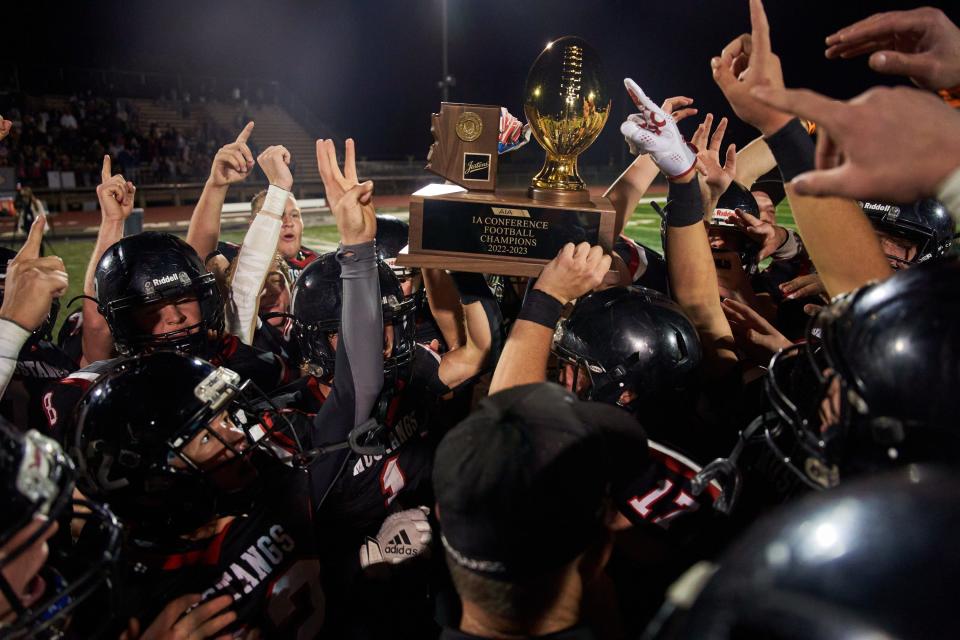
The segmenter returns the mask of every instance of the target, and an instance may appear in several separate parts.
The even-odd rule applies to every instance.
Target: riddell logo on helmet
[[[160,278],[156,278],[152,279],[152,283],[155,287],[159,287],[165,285],[175,282],[178,282],[184,285],[189,284],[190,279],[185,272],[175,273],[169,274]]]

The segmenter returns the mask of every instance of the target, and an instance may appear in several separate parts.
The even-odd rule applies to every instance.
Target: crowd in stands
[[[0,167],[15,167],[17,180],[26,186],[43,187],[48,185],[47,171],[74,172],[76,186],[95,186],[99,180],[99,169],[104,154],[109,154],[125,174],[143,183],[181,182],[202,180],[216,151],[226,140],[225,134],[207,120],[199,119],[197,127],[188,131],[144,121],[131,101],[121,98],[107,99],[87,93],[69,96],[61,108],[28,109],[26,96],[20,95],[6,97],[3,114],[14,124],[10,137],[0,143]]]

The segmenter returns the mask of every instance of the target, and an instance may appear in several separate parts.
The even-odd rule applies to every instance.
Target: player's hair
[[[461,598],[474,604],[490,614],[515,625],[519,628],[526,628],[541,619],[556,602],[563,588],[565,576],[570,569],[570,564],[531,578],[510,581],[494,579],[462,567],[447,554],[447,562],[454,585]]]

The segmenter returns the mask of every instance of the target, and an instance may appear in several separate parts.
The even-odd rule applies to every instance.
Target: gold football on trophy
[[[534,137],[546,152],[546,160],[542,169],[532,180],[530,195],[535,199],[560,203],[583,202],[589,200],[589,195],[577,169],[577,157],[589,147],[600,133],[608,117],[611,103],[599,56],[591,46],[579,37],[568,36],[552,41],[538,57],[529,71],[524,92],[524,111]]]

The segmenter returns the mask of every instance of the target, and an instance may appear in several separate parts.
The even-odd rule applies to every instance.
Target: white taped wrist
[[[957,167],[940,186],[937,192],[937,198],[948,210],[956,223],[960,223],[960,167]]]
[[[287,202],[290,196],[290,192],[275,185],[270,185],[267,191],[260,213],[264,213],[271,214],[275,216],[282,216]]]
[[[0,395],[1,397],[14,373],[19,354],[26,340],[30,337],[31,333],[11,320],[0,319]]]
[[[244,344],[252,344],[257,322],[260,293],[276,254],[282,224],[280,216],[266,211],[270,195],[269,191],[262,210],[258,213],[245,235],[230,284],[232,304],[228,306],[228,330],[239,337]],[[289,193],[277,187],[271,186],[270,190],[276,189],[282,194],[284,204]]]

